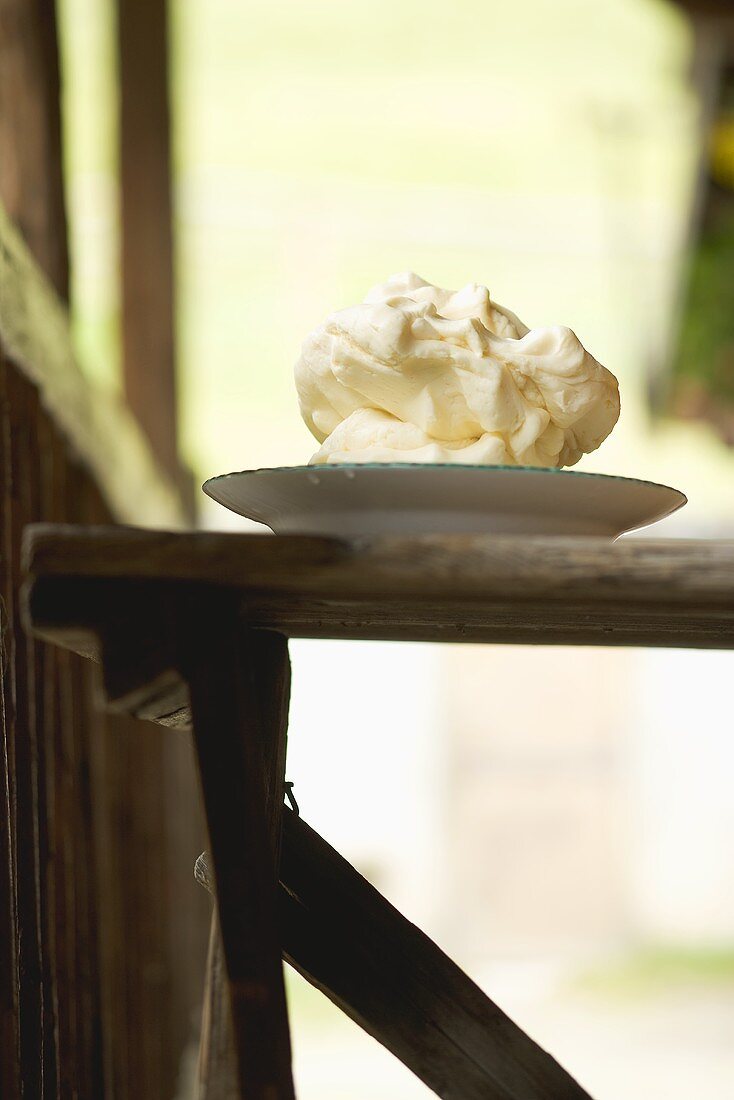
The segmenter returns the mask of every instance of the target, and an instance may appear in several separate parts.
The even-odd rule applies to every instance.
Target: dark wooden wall
[[[0,1093],[1,1097],[173,1098],[183,1050],[196,1036],[196,1018],[204,962],[202,898],[192,876],[193,861],[204,844],[187,737],[134,720],[104,716],[95,703],[95,669],[89,662],[29,640],[18,613],[22,529],[26,523],[40,519],[95,523],[113,518],[88,469],[69,453],[69,445],[39,400],[39,391],[6,356],[0,362],[0,494],[2,522],[2,712],[0,716],[1,857],[0,970]]]
[[[197,1037],[210,907],[192,876],[193,861],[206,844],[188,736],[126,718],[103,716],[95,702],[95,666],[30,640],[19,617],[23,526],[39,520],[180,525],[188,519],[176,466],[171,280],[163,286],[166,309],[142,282],[139,327],[148,332],[146,349],[136,337],[135,300],[126,281],[127,388],[134,391],[136,372],[157,396],[142,430],[129,408],[89,388],[75,363],[64,302],[68,294],[68,259],[62,171],[58,65],[54,0],[0,0],[0,1097],[4,1100],[76,1097],[91,1100],[166,1100],[176,1095],[183,1052]],[[144,230],[161,214],[149,202],[125,248],[126,271],[145,262],[145,248],[161,249],[156,269],[171,271],[170,200],[150,240]],[[127,112],[123,200],[128,222],[136,187],[134,130],[142,115]],[[168,186],[168,131],[154,151]],[[146,78],[133,71],[129,40],[120,57],[128,82]],[[137,4],[137,34],[144,30],[146,4]],[[158,33],[148,70],[166,43]],[[148,5],[160,28],[163,4]]]

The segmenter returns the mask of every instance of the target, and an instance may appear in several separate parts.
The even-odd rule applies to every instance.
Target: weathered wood
[[[18,1006],[21,1023],[20,1052],[24,1089],[31,1095],[42,1095],[43,1071],[43,1000],[42,967],[43,950],[40,919],[40,892],[38,746],[34,685],[36,647],[22,629],[16,592],[7,600],[11,629],[9,641],[13,688],[12,756],[15,781],[15,806],[10,808],[15,849],[14,860],[17,909],[18,973]],[[39,512],[32,475],[33,465],[27,425],[35,422],[36,394],[31,384],[9,371],[8,388],[10,423],[11,528],[10,565],[15,576],[20,576],[20,543],[23,527]]]
[[[167,0],[117,0],[120,89],[120,133],[123,371],[126,398],[152,446],[156,458],[174,482],[180,481],[181,470],[177,447],[175,366],[172,216],[168,79]]]
[[[276,862],[281,813],[285,748],[285,722],[289,677],[286,639],[242,630],[232,611],[220,605],[218,615],[212,606],[213,634],[196,634],[183,664],[191,692],[194,733],[216,881],[218,916],[227,971],[240,1091],[243,1100],[286,1100],[294,1096],[288,1024],[276,916]],[[219,1048],[212,1044],[202,1076],[216,1080],[220,1067],[212,1061]]]
[[[58,961],[55,916],[56,911],[55,836],[50,794],[55,788],[55,739],[59,726],[56,702],[57,675],[63,661],[69,661],[69,655],[49,646],[36,645],[35,686],[37,719],[39,811],[38,818],[40,878],[39,885],[39,910],[41,919],[43,1011],[42,1027],[43,1041],[42,1058],[45,1094],[54,1098],[60,1091],[59,1080]],[[41,409],[37,408],[35,435],[39,452],[40,464],[39,472],[40,514],[59,519],[66,513],[58,505],[63,498],[57,466],[56,439],[50,423]]]
[[[386,899],[301,819],[286,809],[281,867],[280,915],[285,957],[297,970],[403,1062],[440,1097],[459,1100],[588,1100],[588,1095],[561,1066],[496,1006],[428,937],[406,919]]]
[[[62,298],[68,298],[69,271],[62,166],[59,71],[55,5],[54,0],[0,0],[0,200],[19,229],[36,260]]]
[[[734,607],[734,540],[625,539],[614,542],[602,538],[534,537],[463,535],[392,536],[343,540],[303,536],[279,536],[205,532],[174,533],[132,528],[70,528],[36,525],[27,533],[25,565],[35,575],[184,580],[284,595],[306,595],[317,598],[368,600],[372,596],[400,596],[432,603],[441,599],[498,598],[565,600],[579,598],[604,604],[642,599],[669,604],[724,600]]]
[[[339,540],[129,531],[35,529],[27,541],[29,619],[38,633],[91,650],[101,641],[108,695],[120,710],[130,706],[165,719],[187,720],[182,685],[190,683],[197,743],[218,881],[224,951],[231,980],[240,1082],[282,1074],[276,1095],[291,1095],[281,977],[274,964],[272,903],[274,864],[265,832],[267,783],[281,765],[264,763],[256,750],[264,705],[250,676],[256,657],[237,621],[313,636],[427,638],[435,639],[731,646],[734,635],[734,545],[730,542],[672,542],[466,537]],[[301,936],[292,957],[320,980],[377,1034],[383,1028],[402,1057],[442,1089],[478,1057],[455,1051],[453,1012],[445,1019],[448,1053],[422,1054],[387,1016],[384,1003],[364,1000],[358,975],[343,968],[355,985],[341,986],[339,977],[314,925],[308,936],[293,907],[299,891],[290,882],[287,908]],[[431,990],[420,988],[419,1012],[432,1013]],[[196,641],[186,664],[177,657],[182,638]],[[246,1060],[254,1049],[272,1055],[270,1065]],[[538,1082],[533,1080],[514,1085],[518,1097]],[[446,982],[458,978],[435,961]],[[246,884],[259,884],[256,906]],[[496,1060],[480,1072],[496,1072]],[[270,1043],[261,1039],[275,1025]],[[390,999],[401,993],[388,986]]]
[[[154,600],[150,606],[155,619],[153,628],[122,614],[113,629],[103,630],[103,680],[108,709],[115,713],[131,715],[141,720],[155,720],[166,726],[190,728],[189,690],[177,666],[178,640],[176,626],[187,617],[190,602],[184,598],[181,608],[168,609],[168,601]],[[199,610],[192,608],[192,615]]]
[[[127,1097],[172,1096],[179,1081],[182,1055],[198,1037],[197,1013],[201,1004],[209,911],[199,891],[191,887],[190,864],[206,837],[190,736],[169,736],[165,729],[150,737],[151,728],[123,713],[107,714],[100,729],[99,683],[95,684],[97,726],[90,751],[95,770],[95,837],[102,888],[101,929],[104,933],[106,1069],[109,1095]],[[90,486],[83,506],[90,515],[104,506]],[[141,1020],[154,1021],[142,1027]]]
[[[199,1072],[200,1100],[235,1100],[237,1092],[235,1044],[230,1013],[224,1010],[228,1002],[225,965],[219,923],[215,912],[212,919],[207,969],[205,1001],[200,1049]],[[271,779],[268,789],[268,819],[271,830],[270,841],[277,864],[280,858],[282,801],[290,691],[290,665],[283,651],[284,641],[282,636],[263,634],[258,641],[259,668],[256,680],[256,689],[260,698],[260,712],[269,715],[281,734],[265,743],[273,755],[270,761],[265,761],[265,768]],[[205,854],[196,861],[196,876],[213,894],[214,884]]]
[[[170,1029],[165,1052],[169,1070],[181,1082],[181,1054],[196,1048],[199,1040],[211,905],[192,879],[191,866],[206,840],[206,825],[200,796],[191,736],[162,729],[161,735],[160,769],[163,775],[164,800],[160,800],[160,782],[157,801],[161,809],[161,831],[166,861],[165,881],[161,882],[158,903],[162,915],[161,926],[166,952],[164,959],[166,981],[161,991],[165,1014],[170,1016]],[[128,726],[135,724],[143,737],[150,730],[147,725],[127,718]],[[173,807],[182,808],[175,813]]]
[[[734,623],[728,608],[704,607],[696,610],[677,607],[662,610],[646,605],[589,609],[584,602],[570,602],[566,605],[534,602],[445,602],[436,610],[387,597],[360,611],[359,606],[310,601],[240,600],[241,612],[253,628],[278,631],[292,637],[510,644],[543,644],[728,649],[734,644]],[[101,625],[137,608],[144,623],[150,605],[128,582],[82,581],[72,578],[41,578],[29,587],[28,615],[38,636],[91,657],[97,652],[95,632]],[[131,713],[171,726],[190,727],[185,686],[177,677],[165,676],[118,700],[112,695],[113,710],[131,706]]]
[[[427,936],[409,922],[318,834],[290,810],[285,810],[280,877],[279,908],[284,957],[296,970],[398,1058],[438,1095],[453,1100],[588,1100],[588,1095],[550,1055],[537,1045],[478,988]],[[197,877],[210,891],[213,887],[206,857],[197,860]],[[217,994],[221,995],[213,940],[212,1011],[217,1011]],[[226,1068],[228,1034],[221,1024],[217,1036]],[[232,1094],[225,1085],[217,1100],[229,1100]]]
[[[238,1081],[237,1062],[223,949],[218,919],[214,911],[212,918],[205,986],[205,993],[199,1054],[198,1079],[198,1100],[239,1100],[240,1089]]]
[[[145,622],[147,604],[159,581],[158,597],[177,601],[175,581],[181,581],[180,594],[191,593],[196,585],[227,586],[250,626],[278,631],[290,636],[554,644],[634,645],[730,648],[734,645],[734,543],[727,541],[557,539],[462,536],[363,539],[350,542],[314,538],[202,533],[171,534],[141,531],[34,529],[27,539],[26,565],[34,582],[30,598],[31,616],[38,632],[63,643],[92,647],[91,635],[123,615]],[[155,699],[147,714],[154,718]]]
[[[16,784],[14,730],[15,688],[12,659],[13,574],[12,569],[13,545],[12,515],[13,511],[13,497],[11,416],[8,390],[11,384],[8,370],[0,348],[0,501],[2,505],[2,521],[0,527],[0,689],[2,748],[0,767],[2,781],[0,815],[0,872],[2,879],[0,886],[0,1094],[14,1098],[20,1095],[21,1080],[18,999],[18,925],[15,858],[16,810]]]
[[[0,345],[7,359],[37,388],[41,401],[65,437],[70,455],[78,457],[101,489],[111,516],[127,522],[182,526],[187,519],[175,484],[158,470],[143,431],[124,404],[83,377],[75,359],[67,314],[49,284],[39,271],[28,250],[0,204]]]
[[[0,919],[0,1095],[4,1098],[76,1096],[80,1100],[174,1095],[182,1053],[196,1037],[206,935],[206,907],[187,871],[204,842],[190,739],[151,732],[126,716],[104,718],[91,700],[95,668],[71,653],[51,650],[23,632],[20,611],[20,544],[23,525],[37,520],[108,523],[119,517],[148,523],[159,512],[173,526],[185,519],[174,487],[160,475],[142,433],[129,414],[87,386],[73,359],[67,315],[4,212],[0,210]],[[102,493],[94,480],[105,479]]]

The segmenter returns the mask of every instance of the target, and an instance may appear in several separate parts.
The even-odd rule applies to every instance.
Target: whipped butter
[[[595,450],[615,426],[620,409],[617,379],[587,352],[571,329],[559,325],[529,330],[513,313],[491,300],[488,289],[473,283],[456,292],[439,288],[410,273],[396,275],[371,290],[361,304],[335,312],[306,339],[294,373],[303,420],[321,445],[310,463],[420,462],[558,467],[574,465],[584,453]]]

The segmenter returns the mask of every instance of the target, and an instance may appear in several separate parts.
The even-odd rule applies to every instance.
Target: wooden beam
[[[206,638],[192,629],[192,647],[184,642],[184,673],[191,690],[194,736],[217,887],[218,916],[228,980],[240,1097],[244,1100],[294,1100],[289,1033],[276,914],[277,852],[280,840],[288,695],[290,678],[286,640],[278,635],[267,636],[243,630],[229,607],[212,616],[215,638]],[[205,1076],[215,1080],[222,1069],[211,1063]],[[218,1048],[211,1046],[208,1053],[214,1057]]]
[[[265,596],[300,596],[365,603],[387,596],[417,603],[423,598],[432,607],[444,600],[489,601],[584,601],[602,608],[644,600],[659,606],[704,607],[710,602],[734,611],[734,540],[626,539],[613,542],[607,538],[470,534],[380,536],[340,539],[316,536],[160,531],[120,526],[104,527],[36,524],[27,531],[25,565],[33,576],[146,581],[177,580],[261,593]]]
[[[0,199],[23,236],[32,254],[61,297],[68,299],[69,271],[62,163],[59,66],[56,27],[55,0],[0,0]]]
[[[118,630],[122,620],[144,637],[157,601],[172,600],[182,616],[202,591],[228,590],[248,625],[299,637],[510,643],[670,646],[728,649],[734,647],[734,542],[725,540],[630,540],[615,542],[592,538],[522,538],[479,535],[386,537],[348,541],[292,536],[277,537],[199,532],[179,534],[113,529],[34,529],[28,536],[26,566],[34,579],[30,609],[36,630],[63,644],[89,644],[89,636]]]
[[[413,925],[302,819],[285,809],[281,863],[281,931],[286,959],[307,979],[398,1058],[439,1096],[452,1100],[590,1100],[586,1091],[556,1062],[491,1001],[423,932]]]
[[[283,813],[283,842],[280,869],[280,921],[284,956],[292,966],[419,1077],[437,1095],[455,1100],[589,1100],[586,1091],[472,982],[424,933],[412,924],[301,818],[286,809]],[[220,1017],[214,1041],[224,1061],[223,1080],[227,1080],[226,1053],[231,1047],[231,1034]],[[213,887],[206,857],[197,860],[197,877],[209,890]]]
[[[127,399],[150,442],[156,457],[172,479],[180,481],[177,435],[174,334],[174,291],[168,73],[167,0],[117,0],[120,86],[120,158],[121,180],[123,357],[124,386]]]

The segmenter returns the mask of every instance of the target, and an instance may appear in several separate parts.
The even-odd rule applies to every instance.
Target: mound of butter
[[[572,331],[562,325],[529,330],[513,313],[493,302],[487,288],[473,283],[456,292],[439,288],[410,273],[396,275],[371,290],[361,304],[334,313],[306,339],[294,371],[302,417],[321,446],[311,459],[313,464],[389,462],[559,467],[574,465],[583,454],[595,450],[615,426],[620,410],[618,380],[589,354]]]

